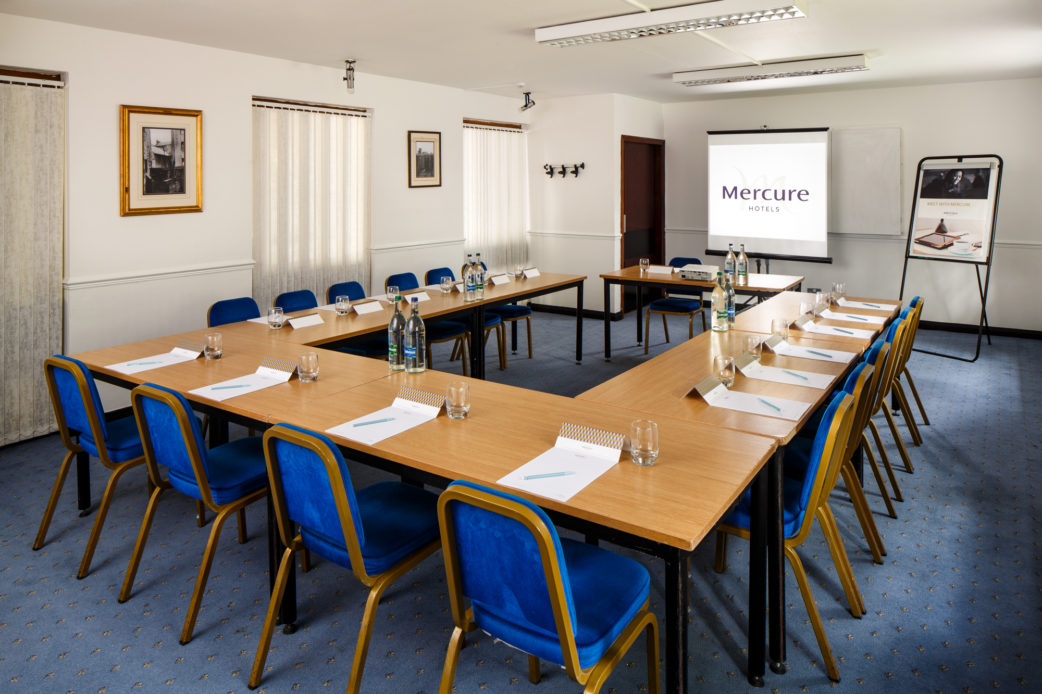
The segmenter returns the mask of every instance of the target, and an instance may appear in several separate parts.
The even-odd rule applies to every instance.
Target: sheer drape
[[[0,406],[0,446],[54,431],[56,426],[43,371],[43,359],[62,350],[62,279],[65,111],[63,89],[0,83],[0,297],[0,369],[4,382]]]
[[[327,288],[335,282],[354,280],[369,286],[369,129],[366,114],[350,115],[341,113],[266,107],[253,103],[254,252],[253,295],[261,306],[269,305],[280,292],[310,288],[323,304]]]
[[[526,135],[523,131],[470,126],[463,126],[463,167],[464,229],[467,249],[480,251],[489,269],[499,270],[508,269],[527,260],[527,234],[529,223]]]

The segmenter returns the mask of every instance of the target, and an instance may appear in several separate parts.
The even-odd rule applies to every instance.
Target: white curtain
[[[332,283],[353,280],[369,285],[369,120],[364,112],[350,113],[280,106],[270,107],[255,101],[253,111],[253,201],[254,249],[253,296],[261,306],[268,306],[282,292],[310,288],[324,305],[327,289]]]
[[[507,270],[527,261],[527,235],[529,220],[526,134],[522,130],[464,125],[463,130],[463,167],[464,229],[467,249],[480,252],[490,270]]]
[[[0,298],[0,369],[4,382],[0,406],[0,446],[57,430],[43,371],[43,359],[62,350],[62,274],[64,189],[65,95],[61,88],[4,83],[0,83]]]

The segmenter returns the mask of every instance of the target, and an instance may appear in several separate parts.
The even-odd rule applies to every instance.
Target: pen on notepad
[[[212,386],[212,390],[216,390],[231,389],[248,387],[249,384],[234,384],[230,385],[222,385]]]
[[[832,355],[811,349],[808,348],[807,351],[813,354],[827,358],[832,359]]]
[[[774,404],[768,401],[761,397],[757,399],[762,403],[770,407],[775,410],[780,412],[781,408]]]
[[[844,314],[846,317],[862,321],[866,321],[869,319],[853,314]]]
[[[374,424],[382,423],[392,421],[396,418],[393,417],[387,417],[389,418],[384,418],[362,422],[358,422],[351,425],[354,427],[364,426]]]
[[[795,372],[783,369],[784,372],[795,377],[799,378],[803,380],[809,380],[807,377]]]
[[[873,304],[866,302],[861,302],[865,305],[875,308],[881,308],[879,305]]]
[[[148,365],[158,364],[163,363],[160,361],[143,361],[139,362],[128,362],[127,366],[131,366]]]
[[[834,327],[834,330],[848,334],[853,335],[853,331],[837,327]]]
[[[553,472],[536,474],[523,476],[523,480],[529,480],[568,476],[574,474],[574,471],[559,471],[557,472]]]

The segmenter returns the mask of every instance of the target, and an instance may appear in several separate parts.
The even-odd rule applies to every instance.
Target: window
[[[369,120],[367,111],[254,98],[253,105],[253,205],[254,249],[253,296],[264,306],[281,292],[307,288],[324,298],[327,287],[336,282],[354,280],[369,285]]]
[[[464,233],[468,250],[480,251],[489,269],[508,269],[527,260],[527,234],[529,222],[527,164],[527,136],[520,126],[491,124],[463,121],[463,191]]]

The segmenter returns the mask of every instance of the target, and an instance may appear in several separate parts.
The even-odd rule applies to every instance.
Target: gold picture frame
[[[194,212],[202,212],[202,167],[201,110],[196,110],[120,105],[120,216]]]
[[[409,187],[441,187],[441,153],[440,149],[441,133],[429,131],[408,131],[408,163]]]

